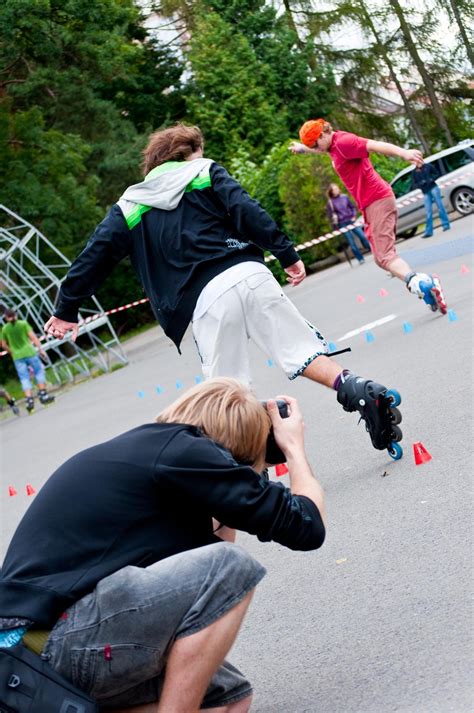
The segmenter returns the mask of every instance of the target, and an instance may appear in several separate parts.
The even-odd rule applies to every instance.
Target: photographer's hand
[[[267,409],[271,419],[276,442],[285,455],[289,471],[291,494],[307,496],[318,508],[325,526],[327,519],[325,505],[324,491],[314,476],[307,460],[304,445],[304,425],[303,418],[296,399],[285,395],[279,395],[278,398],[284,400],[288,405],[289,416],[285,420],[281,418],[276,401],[272,400],[267,400]]]
[[[277,404],[275,400],[267,400],[267,410],[271,419],[275,440],[287,458],[293,453],[302,453],[304,456],[304,425],[303,418],[296,399],[286,395],[281,395],[277,398],[283,400],[288,404],[288,417],[283,419],[281,418]]]

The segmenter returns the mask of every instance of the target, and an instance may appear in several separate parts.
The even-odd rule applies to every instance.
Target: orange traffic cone
[[[356,301],[359,303],[363,303],[365,302],[365,298],[361,295],[357,295],[356,297]]]
[[[285,462],[281,464],[277,464],[275,467],[275,472],[276,476],[283,476],[287,474],[289,472]]]
[[[9,486],[8,490],[9,494],[9,496],[13,496],[17,495],[17,491],[16,490],[13,486]]]
[[[422,442],[417,442],[413,444],[413,448],[415,463],[417,466],[428,462],[432,459],[431,455],[423,444]]]
[[[379,290],[379,294],[381,297],[385,297],[388,296],[388,291],[386,289],[382,288]]]
[[[28,496],[30,496],[36,493],[36,491],[32,485],[28,484],[26,486],[26,492]]]
[[[468,274],[470,271],[467,265],[463,264],[460,269],[461,274]]]

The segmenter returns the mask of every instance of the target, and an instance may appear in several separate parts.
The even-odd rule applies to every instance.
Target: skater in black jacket
[[[292,380],[301,375],[337,391],[337,399],[347,411],[358,411],[365,421],[375,448],[388,448],[393,457],[401,457],[401,448],[393,442],[402,436],[392,430],[386,386],[353,375],[327,356],[328,346],[320,331],[304,318],[285,294],[265,264],[264,250],[270,251],[279,261],[292,285],[297,286],[305,277],[305,268],[292,243],[272,219],[220,165],[203,157],[203,138],[199,128],[178,125],[152,135],[144,152],[144,181],[128,188],[95,231],[84,250],[73,263],[61,287],[54,314],[45,325],[45,331],[56,339],[78,334],[78,311],[82,302],[94,292],[121,259],[129,255],[157,318],[166,333],[178,348],[190,321],[205,377],[231,376],[250,384],[248,342],[251,338]]]

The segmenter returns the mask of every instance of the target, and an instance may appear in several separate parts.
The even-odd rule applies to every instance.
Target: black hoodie
[[[247,261],[264,262],[264,249],[272,252],[284,268],[298,261],[299,257],[292,243],[263,209],[222,166],[213,163],[210,168],[210,180],[208,184],[185,192],[177,207],[172,210],[145,207],[138,220],[127,222],[119,204],[114,204],[105,219],[98,226],[83,251],[73,263],[61,287],[55,309],[55,317],[76,323],[81,303],[95,292],[119,261],[129,255],[156,317],[165,332],[178,348],[192,316],[199,295],[207,283],[217,275],[236,264]]]
[[[16,530],[6,555],[0,576],[0,618],[29,619],[41,628],[50,628],[65,609],[92,590],[100,580],[128,565],[144,567],[177,553],[219,541],[213,533],[212,516],[226,525],[255,535],[262,541],[275,541],[294,550],[314,550],[323,544],[325,532],[319,511],[311,500],[303,496],[295,496],[281,484],[267,482],[250,467],[237,464],[229,452],[202,434],[199,429],[187,425],[154,423],[138,427],[109,441],[80,452],[65,463],[52,475],[38,493]]]

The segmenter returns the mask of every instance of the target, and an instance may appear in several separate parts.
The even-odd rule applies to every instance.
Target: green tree
[[[232,27],[217,14],[210,12],[196,20],[196,29],[190,41],[189,59],[192,72],[192,79],[187,89],[186,100],[189,118],[200,126],[206,139],[206,151],[212,157],[225,163],[242,147],[253,157],[261,159],[269,148],[286,137],[286,115],[282,110],[278,111],[278,100],[275,94],[267,89],[269,73],[268,67],[258,62],[254,52],[245,37],[233,31]]]
[[[2,160],[0,164],[0,181],[2,201],[8,207],[20,214],[53,239],[70,258],[77,252],[77,245],[84,240],[84,231],[89,232],[102,213],[95,200],[99,179],[87,172],[86,163],[91,151],[91,147],[76,134],[67,134],[55,129],[46,129],[41,111],[37,107],[14,113],[8,111],[8,102],[4,101],[0,107],[0,144],[2,148]]]
[[[139,158],[144,139],[139,132],[147,123],[164,122],[177,111],[173,91],[168,95],[162,92],[168,83],[178,83],[178,68],[166,51],[159,53],[156,42],[146,40],[139,11],[132,0],[8,0],[0,6],[0,89],[3,93],[3,111],[9,115],[8,130],[3,132],[4,140],[9,141],[9,155],[15,174],[42,181],[44,172],[37,160],[45,145],[33,131],[27,132],[21,118],[34,109],[34,123],[45,132],[55,131],[46,152],[51,165],[50,180],[55,181],[53,169],[61,172],[59,163],[64,162],[76,183],[69,188],[77,193],[78,213],[74,214],[75,231],[89,232],[93,211],[83,211],[89,217],[82,223],[78,219],[82,217],[80,191],[95,191],[98,202],[104,207],[116,200],[125,187],[139,177]],[[33,191],[28,202],[22,202],[25,217],[33,218],[44,210],[39,194]],[[49,224],[53,232],[49,235],[61,245],[71,239],[62,222],[55,230],[54,221]],[[69,205],[75,202],[73,196],[65,190],[55,196],[54,204],[63,204],[63,216],[67,215]],[[15,133],[20,124],[23,134],[21,147],[16,141]],[[81,166],[76,161],[77,147],[81,147]],[[21,209],[13,194],[11,208]],[[58,154],[53,162],[53,151]]]

